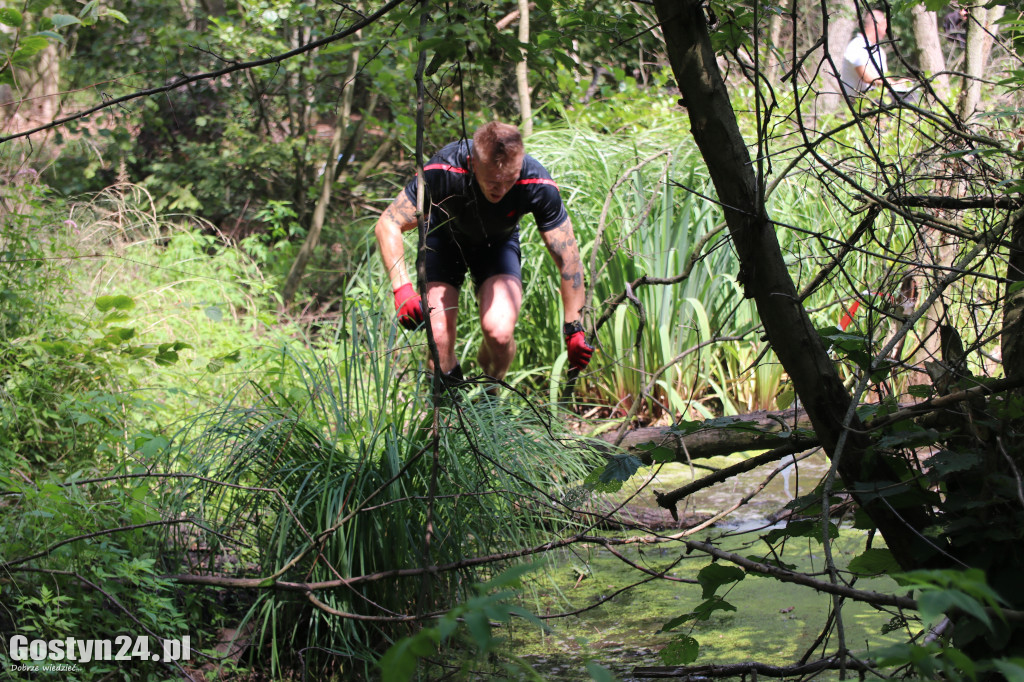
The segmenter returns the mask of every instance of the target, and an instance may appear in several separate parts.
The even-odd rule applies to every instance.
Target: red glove
[[[570,323],[566,323],[563,328],[568,352],[568,360],[571,369],[580,371],[586,368],[594,351],[593,347],[589,346],[585,339],[585,334],[581,324],[578,321]]]
[[[421,326],[424,321],[421,298],[413,288],[412,283],[406,283],[394,291],[395,305],[399,322],[405,329],[414,330]]]

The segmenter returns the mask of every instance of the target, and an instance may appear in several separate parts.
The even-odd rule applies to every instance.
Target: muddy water
[[[699,585],[659,580],[632,587],[645,576],[599,547],[562,552],[548,577],[538,581],[534,601],[524,605],[539,615],[580,611],[573,616],[546,621],[551,629],[545,632],[520,624],[508,630],[508,649],[543,679],[563,681],[597,679],[587,667],[601,666],[622,682],[643,679],[632,675],[636,666],[663,666],[659,653],[678,633],[661,633],[661,627],[676,616],[690,612],[704,600]],[[715,612],[710,619],[682,629],[700,643],[698,663],[734,663],[757,660],[778,666],[796,662],[820,634],[830,611],[830,598],[802,587],[752,575],[717,593],[737,607],[735,611]],[[714,526],[696,535],[694,539],[718,538],[722,548],[745,554],[764,552],[765,545],[757,539],[772,522],[768,519],[795,497],[810,493],[828,470],[828,459],[819,454],[794,463],[788,461],[761,467],[693,495],[679,508],[683,515],[711,517],[762,487],[758,494]],[[615,498],[669,516],[654,503],[653,489],[668,492],[709,472],[674,464],[641,470]],[[677,544],[619,549],[625,559],[654,571],[670,570],[674,577],[692,581],[710,561],[706,556],[689,555]],[[855,650],[893,644],[897,635],[880,635],[890,616],[854,603],[843,608],[848,648]],[[787,542],[782,559],[806,572],[822,570],[821,546],[813,540]],[[839,567],[864,550],[865,534],[845,527],[832,547]],[[884,591],[895,589],[886,578],[860,581],[857,586]],[[742,460],[741,455],[704,462],[719,469]],[[537,679],[521,672],[508,674],[507,679]],[[837,679],[829,672],[816,679]],[[755,531],[737,537],[736,530]],[[834,635],[830,640],[830,651],[835,649]]]
[[[797,496],[809,494],[828,471],[829,461],[821,452],[796,460],[790,456],[777,463],[767,464],[696,493],[679,505],[679,513],[710,517],[730,508],[762,487],[749,501],[724,517],[717,525],[736,529],[757,528],[769,523],[768,518],[779,511]],[[672,463],[659,467],[642,468],[620,495],[629,497],[629,504],[657,510],[652,490],[668,492],[710,473],[707,469]],[[735,455],[704,460],[699,464],[718,469],[743,461],[744,457]]]

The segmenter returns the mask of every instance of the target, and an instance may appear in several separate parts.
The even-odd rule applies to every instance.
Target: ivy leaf
[[[622,482],[626,481],[635,474],[638,469],[643,466],[643,462],[638,458],[629,454],[613,455],[602,470],[598,478],[598,482],[603,483],[607,483],[615,481]]]
[[[693,433],[702,428],[703,422],[684,420],[679,422],[674,423],[669,427],[669,431],[674,434],[678,434],[687,435]]]
[[[702,568],[698,574],[697,579],[703,589],[702,598],[707,599],[713,596],[718,588],[723,585],[743,580],[746,574],[743,570],[736,566],[713,563]]]
[[[730,611],[737,611],[736,607],[719,596],[713,596],[700,604],[691,612],[675,617],[663,625],[660,632],[668,632],[691,620],[705,621],[709,620],[712,614],[717,610]]]
[[[675,460],[675,450],[671,448],[651,442],[637,446],[637,450],[648,453],[653,462],[671,462]]]
[[[659,656],[666,665],[682,665],[691,663],[696,660],[699,654],[699,642],[691,636],[685,635],[680,635],[659,652]]]
[[[872,548],[865,551],[850,561],[848,569],[852,572],[862,575],[875,575],[891,573],[902,570],[889,549],[882,548]]]

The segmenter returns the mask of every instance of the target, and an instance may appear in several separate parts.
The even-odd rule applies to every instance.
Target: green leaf
[[[695,432],[702,428],[704,422],[683,420],[672,424],[669,428],[669,431],[674,434],[678,434],[687,435]]]
[[[821,524],[818,520],[808,519],[788,523],[786,527],[772,530],[765,537],[765,541],[772,544],[785,537],[807,537],[816,539],[821,543]],[[839,532],[835,524],[830,522],[828,532],[831,539],[839,538]]]
[[[123,311],[131,310],[135,307],[135,303],[133,299],[125,295],[106,295],[95,298],[95,306],[101,312],[106,312],[112,309],[122,310]]]
[[[594,682],[615,682],[616,678],[608,669],[592,661],[587,661],[586,668],[588,673]]]
[[[703,589],[702,598],[707,599],[713,596],[718,588],[723,585],[743,580],[746,574],[743,570],[736,566],[718,563],[716,562],[702,568],[698,574],[697,579]]]
[[[850,561],[848,569],[852,572],[862,575],[875,575],[891,573],[902,570],[889,549],[882,548],[872,548],[865,551]]]
[[[114,327],[104,336],[104,340],[113,344],[119,344],[132,339],[135,335],[135,329],[127,327]]]
[[[486,651],[490,646],[492,640],[490,624],[486,614],[481,611],[474,610],[465,615],[465,623],[469,632],[480,651]]]
[[[177,352],[173,351],[167,351],[163,352],[158,352],[153,359],[156,364],[162,366],[169,366],[178,362],[180,358]]]
[[[715,611],[719,610],[728,611],[737,611],[736,607],[719,596],[713,596],[700,604],[691,612],[675,617],[663,625],[660,632],[668,632],[691,620],[707,621]]]
[[[24,63],[33,57],[50,43],[46,38],[39,36],[30,36],[25,38],[19,43],[19,47],[10,57],[10,62],[15,64]]]
[[[680,635],[659,652],[659,656],[666,665],[683,665],[691,663],[696,660],[699,654],[699,642],[691,636],[685,635]]]
[[[925,399],[930,398],[933,394],[933,390],[932,386],[919,384],[908,387],[907,391],[914,397],[921,399]]]
[[[675,450],[671,448],[651,442],[640,445],[635,449],[648,453],[653,462],[670,462],[675,460]]]
[[[127,25],[129,22],[126,16],[121,12],[117,10],[110,8],[106,8],[102,16],[109,16]]]
[[[1024,659],[1016,658],[1012,659],[996,659],[992,661],[992,665],[1002,674],[1008,682],[1024,682]]]
[[[414,675],[420,658],[433,655],[436,651],[438,632],[433,628],[429,628],[397,642],[389,648],[376,664],[381,670],[381,682],[408,682]]]
[[[41,37],[45,39],[63,44],[66,44],[64,37],[57,33],[53,31],[49,30],[41,30],[31,35]]]
[[[951,589],[949,590],[928,590],[922,591],[917,600],[919,610],[923,621],[929,625],[935,624],[948,611],[953,608],[957,608],[975,617],[991,629],[992,623],[982,604],[973,597],[958,590]]]
[[[23,22],[23,18],[21,13],[16,9],[9,7],[0,8],[0,24],[16,28],[22,27]]]
[[[78,18],[70,15],[62,14],[55,14],[50,17],[51,25],[53,29],[59,29],[75,24],[80,24],[81,22]]]
[[[751,561],[769,566],[775,566],[775,567],[790,571],[795,571],[798,565],[785,562],[772,556],[768,556],[748,555],[746,558]]]
[[[638,458],[629,454],[619,454],[611,457],[606,465],[602,469],[598,479],[599,483],[607,483],[615,481],[622,482],[626,481],[635,474],[637,470],[643,466],[643,462]]]

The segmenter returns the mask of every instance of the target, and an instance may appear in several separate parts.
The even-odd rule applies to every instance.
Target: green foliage
[[[850,561],[848,568],[851,572],[861,575],[889,575],[899,572],[899,566],[889,549],[883,548],[872,548],[866,550]]]
[[[163,577],[158,562],[162,552],[156,527],[161,518],[149,501],[155,499],[153,484],[142,479],[116,478],[133,470],[131,465],[109,472],[115,475],[103,485],[84,480],[80,471],[67,476],[40,476],[28,481],[22,475],[0,472],[0,504],[5,505],[0,520],[3,541],[0,545],[0,568],[7,578],[2,586],[3,602],[13,607],[0,610],[0,633],[6,642],[15,633],[34,639],[109,638],[129,631],[135,636],[178,638],[196,627],[188,620],[176,587]],[[139,660],[121,671],[119,662],[96,661],[79,665],[76,679],[100,681],[119,671],[132,680],[163,680],[172,678],[171,671],[149,660]]]
[[[122,12],[93,0],[84,4],[77,16],[46,11],[54,4],[53,0],[35,0],[24,5],[25,13],[14,7],[0,7],[0,25],[13,28],[12,32],[0,31],[0,85],[16,85],[15,69],[31,67],[39,53],[52,43],[66,45],[66,34],[77,25],[90,26],[106,16],[128,25],[128,19]]]
[[[685,665],[693,662],[698,658],[700,649],[698,640],[688,635],[679,635],[669,642],[659,653],[662,661],[667,665]]]
[[[619,490],[624,482],[630,479],[643,465],[641,460],[630,454],[617,454],[609,457],[607,463],[602,466],[591,471],[584,480],[584,485],[597,492],[609,493]]]
[[[881,667],[909,666],[913,671],[926,678],[941,677],[952,680],[966,680],[985,679],[993,675],[1011,680],[1024,679],[1021,659],[997,657],[985,658],[972,655],[968,647],[974,638],[980,636],[1005,643],[1010,636],[1001,607],[1006,602],[988,584],[984,573],[978,569],[947,570],[920,570],[894,575],[900,584],[915,590],[924,632],[941,632],[936,627],[944,617],[955,618],[957,625],[951,637],[946,634],[930,637],[922,643],[912,642],[898,644],[873,652],[872,659]]]
[[[418,632],[395,643],[387,650],[377,663],[383,682],[406,682],[414,676],[421,660],[437,655],[438,648],[449,644],[449,640],[464,631],[473,643],[476,657],[483,657],[502,642],[492,634],[494,624],[506,625],[515,615],[543,628],[541,621],[521,607],[508,603],[522,586],[521,578],[525,573],[537,569],[537,565],[521,565],[507,570],[486,583],[473,586],[477,594],[447,611],[438,621],[437,625],[422,629]]]
[[[701,570],[698,574],[697,579],[702,588],[703,592],[702,597],[706,599],[712,598],[719,587],[742,580],[746,575],[743,570],[735,566],[724,565],[717,563],[712,563]]]

